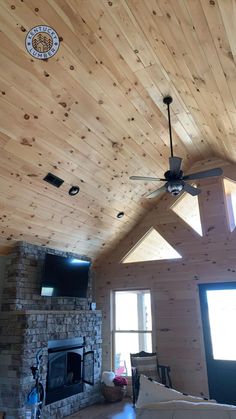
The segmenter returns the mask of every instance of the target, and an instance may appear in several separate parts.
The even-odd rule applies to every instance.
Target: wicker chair
[[[150,353],[142,351],[134,354],[130,354],[131,365],[132,379],[133,406],[138,398],[139,388],[139,379],[141,374],[143,374],[150,378],[158,381],[165,385],[166,385],[172,388],[172,384],[170,376],[170,366],[160,365],[158,362],[156,353]]]

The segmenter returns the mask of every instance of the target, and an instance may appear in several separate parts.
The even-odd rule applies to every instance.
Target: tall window
[[[225,191],[226,206],[228,215],[228,219],[229,227],[231,232],[235,229],[236,223],[236,182],[232,180],[227,178],[223,178],[224,189]]]
[[[114,370],[117,375],[131,375],[130,360],[130,353],[135,353],[143,350],[148,352],[152,352],[152,329],[151,306],[150,291],[146,290],[137,290],[133,291],[118,291],[114,292],[114,306],[113,339]]]

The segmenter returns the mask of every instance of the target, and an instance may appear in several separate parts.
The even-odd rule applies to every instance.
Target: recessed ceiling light
[[[80,190],[81,189],[77,186],[72,186],[69,190],[69,192],[68,192],[70,196],[75,196]]]
[[[119,219],[123,217],[124,216],[124,212],[120,212],[117,214],[117,218],[119,218]]]

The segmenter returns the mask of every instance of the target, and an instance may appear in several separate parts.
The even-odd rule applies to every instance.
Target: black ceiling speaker
[[[63,184],[64,180],[49,172],[43,179],[44,180],[54,186],[58,188],[59,187]]]
[[[168,119],[169,128],[170,144],[170,151],[171,155],[169,158],[169,170],[164,173],[164,178],[149,177],[141,176],[131,176],[130,179],[133,180],[156,181],[165,181],[166,183],[160,188],[155,190],[146,196],[148,198],[155,198],[163,192],[168,192],[174,196],[178,195],[182,192],[186,192],[194,196],[198,195],[201,191],[200,189],[193,186],[184,181],[201,179],[214,176],[218,176],[222,175],[223,171],[221,168],[215,168],[191,174],[184,176],[181,168],[182,158],[174,156],[173,153],[172,134],[171,129],[170,106],[172,102],[172,96],[166,96],[163,100],[164,104],[167,105]]]

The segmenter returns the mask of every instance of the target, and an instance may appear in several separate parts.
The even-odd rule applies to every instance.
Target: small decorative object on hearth
[[[115,377],[115,373],[112,371],[105,371],[102,373],[102,377],[101,382],[107,386],[114,387],[114,383],[113,381]]]
[[[125,377],[121,376],[115,376],[113,380],[113,386],[107,385],[103,382],[102,383],[101,388],[102,394],[107,402],[116,402],[121,401],[126,394],[126,387],[128,383],[127,379]]]

